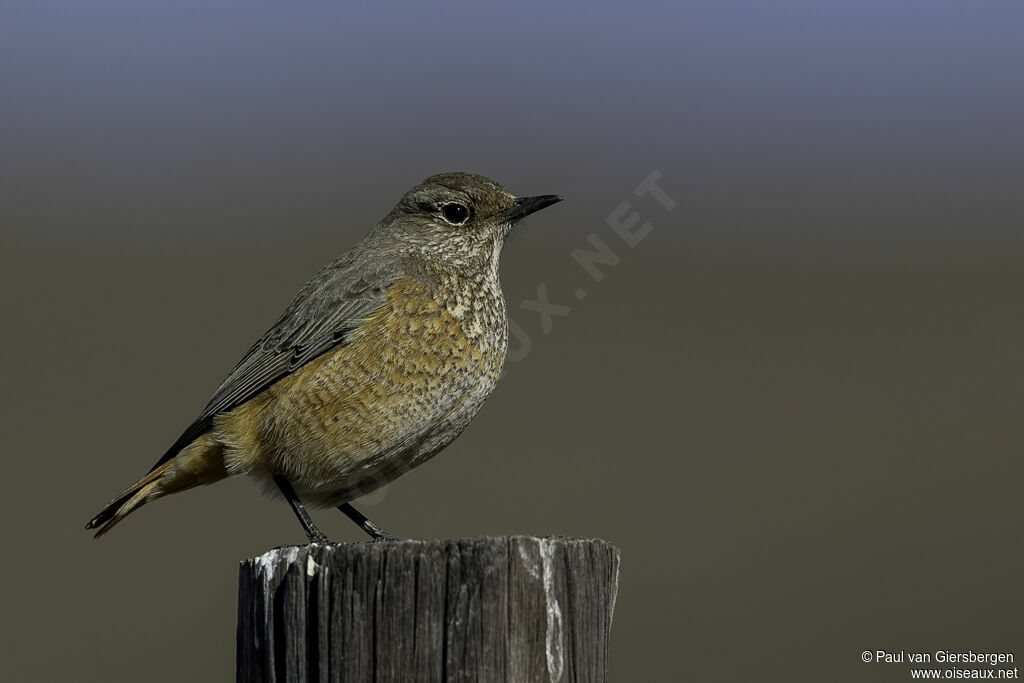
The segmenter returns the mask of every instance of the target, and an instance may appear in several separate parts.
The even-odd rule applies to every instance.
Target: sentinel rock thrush
[[[100,536],[140,506],[168,494],[246,473],[287,498],[312,543],[327,540],[311,521],[303,505],[337,506],[376,540],[392,538],[348,504],[353,498],[364,495],[437,454],[461,433],[497,384],[507,348],[506,308],[498,277],[498,261],[505,237],[518,220],[561,200],[554,195],[517,198],[491,179],[468,173],[449,173],[432,176],[407,192],[393,210],[347,253],[324,268],[302,288],[278,320],[239,361],[201,413],[144,477],[121,494],[86,525]]]

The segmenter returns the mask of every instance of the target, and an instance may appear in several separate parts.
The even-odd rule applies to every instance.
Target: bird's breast
[[[393,284],[387,302],[364,319],[347,337],[345,343],[327,352],[268,388],[248,409],[232,411],[238,418],[224,421],[225,429],[236,423],[246,431],[236,451],[246,448],[259,453],[259,466],[244,469],[272,469],[289,472],[298,490],[313,491],[344,488],[345,483],[394,466],[396,458],[412,462],[438,451],[460,433],[496,385],[504,359],[507,336],[503,302],[499,317],[494,311],[484,314],[471,307],[460,319],[428,289],[410,277]]]

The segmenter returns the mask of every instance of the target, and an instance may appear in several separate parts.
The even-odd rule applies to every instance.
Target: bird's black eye
[[[460,225],[466,222],[469,216],[469,209],[461,203],[448,203],[441,207],[441,213],[445,220],[454,225]]]

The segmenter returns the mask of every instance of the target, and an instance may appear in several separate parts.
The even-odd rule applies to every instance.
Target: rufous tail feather
[[[177,455],[134,484],[114,499],[86,525],[87,529],[99,528],[94,537],[99,538],[132,512],[149,502],[169,494],[217,481],[227,476],[223,459],[223,446],[207,433],[199,437]]]

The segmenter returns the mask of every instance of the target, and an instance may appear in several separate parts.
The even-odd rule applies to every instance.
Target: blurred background
[[[55,2],[0,3],[0,271],[3,289],[4,631],[0,640],[7,680],[220,681],[233,679],[237,561],[304,538],[291,512],[243,479],[181,494],[147,507],[99,542],[81,527],[108,499],[144,473],[195,416],[228,371],[318,267],[350,247],[415,183],[436,171],[469,170],[493,177],[518,194],[560,193],[567,201],[528,220],[503,252],[502,279],[518,334],[503,382],[469,429],[445,453],[364,501],[361,509],[393,534],[422,539],[520,533],[603,537],[621,546],[624,561],[611,645],[613,681],[908,680],[909,665],[863,664],[862,650],[1022,651],[1021,435],[1024,226],[1024,8],[1015,2],[777,2],[428,4]],[[573,257],[594,235],[619,257],[595,280]],[[652,228],[631,248],[607,223],[634,211]],[[570,308],[545,330],[539,314],[520,306],[542,287],[552,302]],[[335,540],[362,540],[360,532],[336,511],[314,513]],[[670,203],[635,189],[654,172]]]

